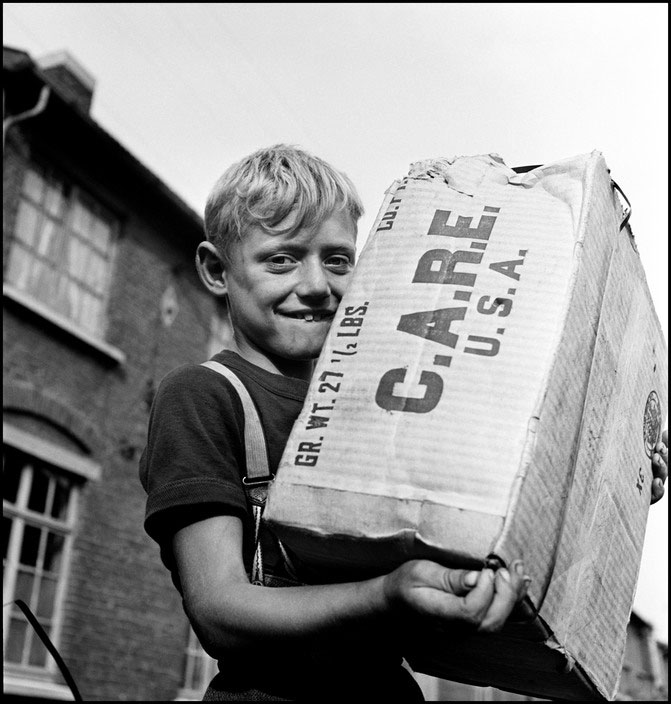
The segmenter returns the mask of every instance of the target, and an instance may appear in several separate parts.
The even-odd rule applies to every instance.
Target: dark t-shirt
[[[253,553],[254,524],[241,481],[246,471],[243,435],[244,417],[241,400],[229,381],[220,374],[201,365],[186,364],[172,371],[161,381],[150,413],[147,445],[140,460],[140,479],[148,495],[145,518],[145,530],[160,545],[163,562],[171,570],[175,584],[179,588],[171,547],[172,537],[182,527],[215,515],[236,515],[243,521],[243,557],[248,571]],[[223,351],[212,358],[236,372],[255,403],[265,434],[270,472],[275,473],[290,431],[303,403],[309,384],[305,381],[270,373],[246,361],[234,352]],[[281,558],[273,541],[267,541],[263,539],[264,565],[271,573],[281,575]]]
[[[220,374],[201,365],[186,364],[172,371],[161,380],[150,414],[147,445],[140,460],[140,478],[147,495],[145,530],[161,547],[161,558],[171,572],[176,587],[181,590],[172,550],[172,539],[176,531],[194,522],[217,515],[236,515],[243,521],[243,558],[248,572],[253,554],[254,525],[241,480],[245,473],[244,418],[241,400],[229,381]],[[223,692],[239,692],[260,687],[266,692],[289,698],[321,698],[329,691],[355,697],[370,686],[374,691],[405,692],[405,701],[422,700],[409,696],[407,688],[416,696],[418,691],[401,664],[402,659],[392,644],[359,635],[352,637],[333,637],[327,648],[308,643],[278,651],[271,644],[249,654],[233,653],[220,661],[220,673],[212,685]],[[308,382],[271,373],[252,365],[234,352],[223,351],[211,358],[234,370],[249,392],[257,408],[265,434],[270,472],[275,473],[294,422],[302,407],[308,388]],[[282,574],[281,558],[273,542],[263,543],[264,567],[271,573]]]

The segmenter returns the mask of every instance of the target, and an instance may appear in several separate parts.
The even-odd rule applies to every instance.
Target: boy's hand
[[[655,447],[655,451],[652,456],[652,466],[653,478],[651,492],[651,504],[654,504],[664,496],[665,490],[664,484],[668,475],[668,430],[664,430],[660,441]]]
[[[524,575],[524,569],[521,561],[515,561],[510,569],[472,571],[449,569],[429,560],[413,560],[404,564],[385,577],[385,595],[392,610],[410,619],[415,615],[424,621],[429,620],[437,626],[448,626],[456,622],[473,627],[480,631],[494,632],[501,629],[516,603],[524,599],[530,579]]]

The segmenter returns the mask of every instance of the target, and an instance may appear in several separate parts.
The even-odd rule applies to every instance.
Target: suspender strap
[[[279,539],[274,539],[282,555],[288,578],[280,578],[264,574],[263,553],[260,538],[262,515],[267,495],[268,483],[275,477],[270,473],[264,433],[257,410],[245,386],[231,369],[219,363],[210,360],[201,364],[225,376],[231,383],[237,392],[242,403],[245,418],[244,427],[244,435],[246,458],[246,475],[242,480],[251,508],[254,521],[254,552],[250,576],[250,583],[265,586],[284,586],[300,584],[293,564],[286,550]]]
[[[237,392],[243,406],[244,418],[244,434],[246,465],[246,475],[241,479],[251,508],[254,521],[254,551],[250,575],[249,576],[251,583],[263,586],[266,580],[264,572],[263,553],[260,539],[261,519],[267,493],[267,485],[273,478],[269,469],[265,439],[258,412],[245,386],[233,371],[220,363],[210,360],[201,364],[226,377]]]
[[[245,417],[244,430],[244,436],[247,460],[246,475],[242,481],[248,487],[260,484],[266,484],[274,478],[269,469],[265,439],[257,410],[246,388],[235,373],[223,364],[210,360],[201,364],[226,377],[235,388],[242,403]]]

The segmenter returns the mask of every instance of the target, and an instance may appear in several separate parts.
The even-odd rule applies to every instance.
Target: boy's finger
[[[661,479],[655,478],[652,483],[651,496],[651,504],[653,504],[660,500],[665,494],[665,488],[663,483]]]
[[[668,474],[667,453],[662,451],[657,451],[652,455],[653,469],[653,474],[664,481],[667,479]]]
[[[478,629],[482,631],[497,631],[502,627],[516,604],[525,594],[528,583],[518,571],[510,571],[505,568],[501,568],[497,571],[494,584],[495,590],[491,603]]]
[[[521,601],[526,595],[528,587],[532,580],[526,573],[523,560],[514,560],[511,565],[511,572],[516,577],[515,582],[517,586],[518,601]]]
[[[489,568],[485,568],[480,573],[476,585],[463,598],[463,602],[466,618],[479,626],[487,611],[495,595],[495,575],[493,570]]]
[[[463,596],[467,594],[474,588],[478,581],[480,575],[480,571],[472,571],[460,569],[449,569],[445,579],[448,591],[457,596]]]
[[[665,495],[665,489],[664,484],[668,476],[668,449],[666,443],[668,436],[665,432],[661,440],[655,445],[655,450],[652,456],[652,469],[653,479],[651,489],[651,499],[650,503],[653,504],[660,500]]]

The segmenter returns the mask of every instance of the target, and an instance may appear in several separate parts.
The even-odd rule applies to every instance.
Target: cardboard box
[[[452,638],[427,634],[405,654],[413,668],[434,676],[530,694],[576,700],[613,698],[617,689],[649,507],[651,447],[659,437],[667,407],[667,351],[631,233],[602,155],[594,152],[517,174],[494,155],[417,162],[388,192],[317,365],[303,410],[295,425],[269,495],[265,517],[277,533],[308,565],[328,567],[334,579],[381,574],[412,558],[432,558],[448,566],[481,567],[486,559],[504,565],[521,556],[533,580],[523,615],[517,614],[499,635]]]

